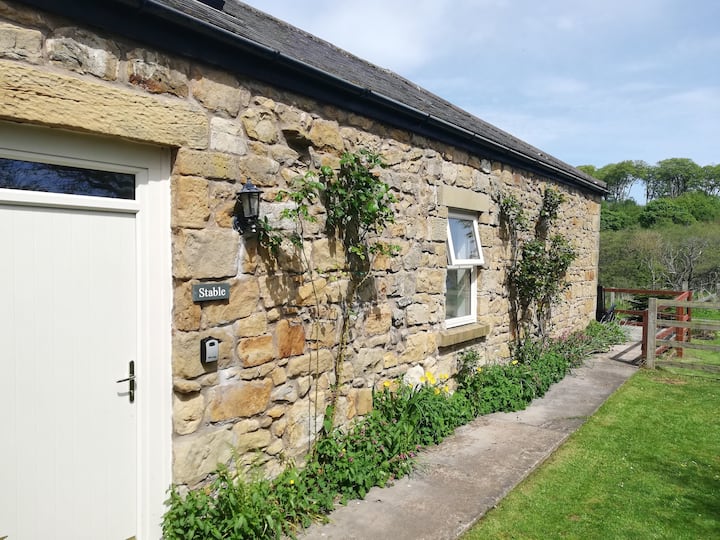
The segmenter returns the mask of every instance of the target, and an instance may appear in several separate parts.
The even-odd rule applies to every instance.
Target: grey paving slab
[[[549,456],[602,405],[613,392],[635,372],[640,344],[630,343],[616,347],[607,353],[595,355],[562,381],[554,385],[544,397],[536,400],[524,411],[486,415],[460,428],[440,445],[422,452],[415,473],[386,488],[373,488],[363,501],[350,501],[347,506],[339,506],[329,517],[330,523],[314,525],[298,536],[302,540],[339,539],[350,540],[441,540],[457,538]]]

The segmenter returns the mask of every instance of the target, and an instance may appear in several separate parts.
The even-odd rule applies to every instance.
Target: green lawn
[[[651,372],[643,370],[634,376],[549,460],[480,521],[464,538],[468,540],[492,538],[509,539],[545,539],[562,538],[595,539],[621,538],[634,539],[681,539],[720,538],[720,382],[661,371]]]

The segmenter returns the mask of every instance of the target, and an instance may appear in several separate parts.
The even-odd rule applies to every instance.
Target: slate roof
[[[306,32],[236,0],[118,0],[58,2],[54,0],[27,0],[31,4],[91,23],[177,53],[196,58],[335,105],[467,150],[481,157],[496,159],[600,193],[605,193],[605,185],[587,174],[478,118],[393,72],[374,65]],[[100,14],[103,9],[115,11]]]

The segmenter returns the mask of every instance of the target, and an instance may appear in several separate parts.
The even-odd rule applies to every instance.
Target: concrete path
[[[524,411],[486,415],[460,428],[440,445],[422,452],[416,472],[387,488],[373,488],[363,501],[352,501],[332,513],[328,524],[314,525],[299,536],[300,540],[426,540],[455,539],[466,530],[548,457],[604,403],[609,396],[635,372],[640,349],[639,342],[629,342],[606,353],[595,355],[562,381],[554,385],[543,398],[537,399]]]

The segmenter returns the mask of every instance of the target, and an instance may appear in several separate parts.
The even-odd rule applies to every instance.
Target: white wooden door
[[[136,403],[130,401],[128,382],[115,382],[128,376],[129,363],[137,360],[137,281],[136,214],[128,212],[0,204],[0,402],[1,430],[0,457],[0,538],[7,536],[9,540],[64,539],[126,539],[136,535],[137,457],[136,434]]]

